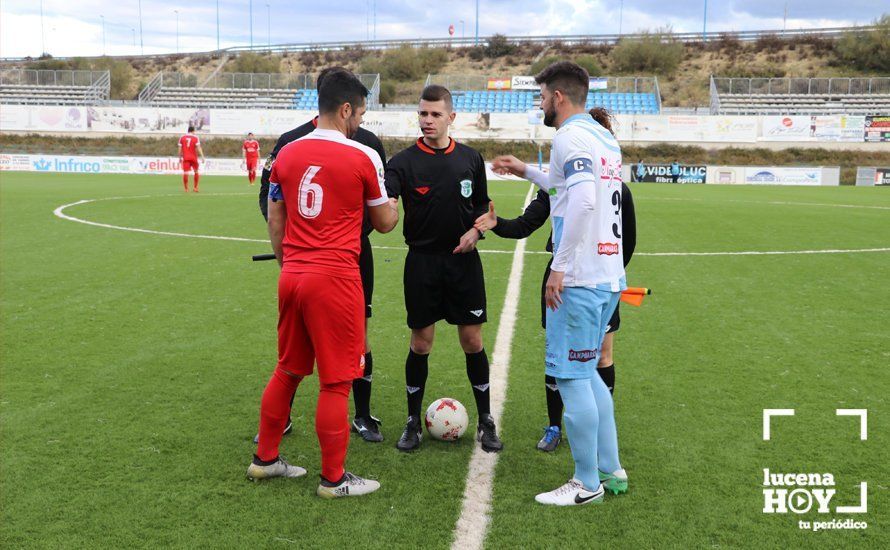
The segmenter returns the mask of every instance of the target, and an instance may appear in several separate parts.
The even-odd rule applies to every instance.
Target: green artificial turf
[[[282,455],[309,470],[307,478],[252,484],[243,477],[253,449],[260,395],[275,362],[276,270],[272,262],[252,263],[249,256],[269,250],[253,187],[242,178],[203,177],[200,195],[182,193],[179,177],[2,173],[0,177],[0,215],[2,336],[0,384],[0,542],[5,547],[268,547],[445,548],[451,544],[473,443],[469,436],[452,445],[425,439],[421,451],[405,456],[394,448],[405,419],[404,362],[408,340],[402,294],[401,231],[375,236],[376,281],[370,338],[374,354],[373,413],[383,419],[384,444],[370,445],[353,438],[347,463],[351,471],[381,480],[382,491],[367,498],[328,502],[313,496],[320,462],[313,422],[317,379],[311,377],[298,389],[294,433],[283,440]],[[888,466],[890,253],[721,256],[648,256],[643,253],[838,249],[890,247],[890,196],[887,189],[634,185],[640,245],[628,272],[629,284],[655,289],[640,309],[624,306],[616,346],[616,410],[623,463],[630,476],[631,491],[599,505],[556,510],[535,504],[533,494],[556,487],[572,474],[568,445],[549,455],[533,449],[546,420],[538,301],[547,227],[529,239],[504,412],[498,421],[506,448],[497,462],[488,548],[591,547],[887,547]],[[804,532],[796,524],[819,514],[764,515],[761,469],[777,472],[832,472],[838,481],[836,505],[856,505],[858,481],[869,482],[867,531]],[[473,401],[454,327],[439,324],[425,401],[448,395],[465,403],[475,421]],[[483,253],[490,312],[484,340],[491,356],[513,254]],[[150,230],[254,239],[261,242],[211,240],[128,232],[61,220],[51,213],[61,204],[123,196],[69,207],[66,214],[91,221]],[[493,181],[489,190],[501,216],[519,214],[528,185]],[[761,441],[762,408],[796,408],[797,417],[776,419],[772,442]],[[835,417],[835,408],[868,408],[869,439],[860,442],[856,418]],[[515,243],[488,235],[481,249],[512,251]]]

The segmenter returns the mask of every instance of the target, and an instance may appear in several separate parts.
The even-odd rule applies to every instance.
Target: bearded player
[[[378,490],[380,483],[350,474],[344,468],[349,439],[348,401],[353,379],[363,376],[364,346],[363,290],[358,264],[363,213],[365,205],[373,228],[382,233],[390,232],[399,220],[395,201],[388,201],[383,182],[384,168],[378,154],[369,148],[347,138],[357,131],[366,108],[367,88],[351,73],[339,72],[328,76],[320,89],[318,128],[308,135],[283,147],[272,166],[269,195],[269,231],[272,247],[281,268],[279,283],[278,364],[262,396],[258,449],[246,473],[251,480],[275,477],[301,477],[307,470],[291,465],[279,456],[279,446],[297,386],[318,365],[320,387],[316,413],[316,429],[321,451],[321,479],[316,492],[323,499],[363,495]]]

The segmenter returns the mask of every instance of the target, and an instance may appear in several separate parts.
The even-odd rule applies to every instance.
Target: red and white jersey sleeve
[[[383,166],[379,155],[372,149],[349,139],[337,131],[319,129],[284,146],[275,159],[270,176],[270,200],[283,200],[287,216],[283,245],[284,253],[283,271],[321,273],[340,277],[359,278],[358,262],[364,205],[375,206],[388,201],[383,182]]]

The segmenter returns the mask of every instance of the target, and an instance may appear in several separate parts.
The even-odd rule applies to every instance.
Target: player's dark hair
[[[195,127],[193,125],[189,125],[187,131],[189,133],[191,133],[195,131]]]
[[[448,111],[453,111],[453,102],[451,92],[446,87],[439,85],[428,85],[423,89],[420,100],[431,101],[433,102],[438,101],[444,101]]]
[[[597,107],[590,109],[589,114],[594,120],[606,129],[614,136],[615,134],[612,125],[613,116],[604,108],[602,107]]]
[[[321,90],[322,83],[326,76],[334,72],[346,72],[352,74],[347,69],[341,66],[333,66],[325,68],[321,71],[316,79],[316,87],[317,91]]]
[[[356,76],[347,71],[332,71],[324,77],[322,84],[319,90],[318,102],[319,112],[324,114],[336,112],[343,104],[348,103],[355,109],[363,105],[370,92]]]
[[[254,135],[253,132],[249,132],[248,135],[248,136],[252,136]]]
[[[566,61],[560,61],[552,64],[541,71],[535,78],[536,83],[546,85],[551,92],[559,90],[574,104],[580,106],[585,106],[589,87],[589,74],[584,68],[574,63]]]

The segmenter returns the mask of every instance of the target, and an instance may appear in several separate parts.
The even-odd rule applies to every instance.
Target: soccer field
[[[405,422],[404,364],[408,340],[402,294],[402,232],[372,236],[376,266],[374,312],[369,333],[375,361],[372,412],[383,420],[384,443],[373,446],[353,437],[347,462],[349,470],[381,481],[381,491],[368,497],[325,502],[314,495],[321,463],[313,423],[318,378],[302,383],[295,402],[293,434],[283,439],[281,455],[310,471],[305,478],[253,484],[244,479],[256,432],[260,396],[276,361],[276,267],[273,262],[252,263],[249,255],[269,251],[255,191],[243,178],[203,177],[200,194],[183,194],[179,177],[3,173],[0,189],[2,315],[0,544],[10,547],[89,547],[448,548],[453,540],[474,441],[469,436],[452,445],[426,438],[418,452],[404,455],[394,448]],[[622,306],[622,327],[616,338],[616,413],[623,464],[630,477],[630,492],[599,505],[561,509],[536,505],[533,496],[566,482],[573,470],[568,444],[549,455],[534,448],[546,423],[539,302],[547,227],[527,241],[503,414],[497,420],[505,449],[497,458],[486,548],[826,547],[888,548],[890,372],[890,190],[881,188],[810,188],[633,184],[639,230],[637,252],[628,270],[628,284],[654,289],[641,308]],[[836,482],[830,513],[763,514],[765,468],[775,473],[832,473]],[[424,404],[447,395],[466,403],[475,426],[475,409],[455,328],[439,323]],[[516,243],[488,234],[482,245],[490,314],[483,334],[492,357]],[[490,182],[490,194],[501,216],[519,214],[529,188],[524,182]],[[797,523],[851,519],[868,523],[867,529],[811,532]],[[796,409],[795,417],[773,418],[771,441],[762,440],[764,408]],[[835,514],[835,506],[858,506],[860,481],[868,482],[867,514]],[[52,215],[58,207],[87,199],[108,199],[69,205],[63,214],[80,220],[150,231],[136,232],[79,223]],[[837,409],[868,409],[868,439],[860,441],[859,418],[835,415]]]

